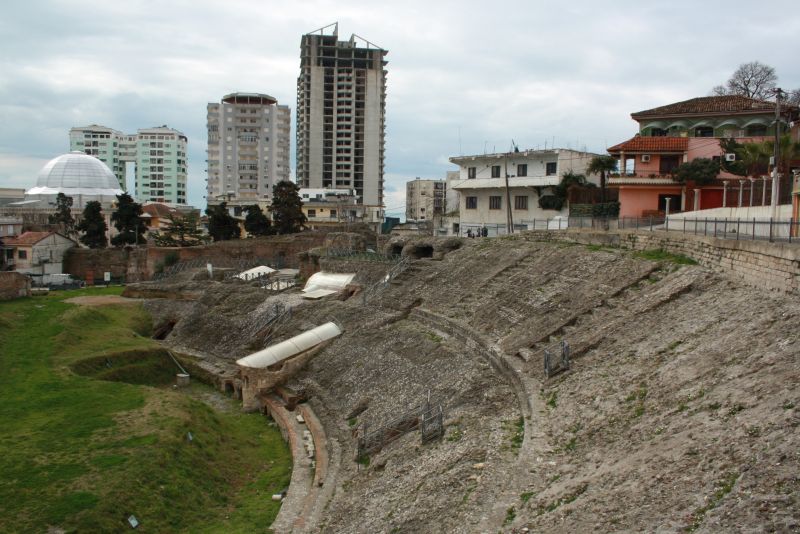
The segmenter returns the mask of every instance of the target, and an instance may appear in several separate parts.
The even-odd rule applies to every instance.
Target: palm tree
[[[600,174],[601,202],[605,203],[606,199],[606,173],[614,171],[617,167],[617,159],[611,156],[595,156],[590,162],[586,170],[586,174]]]
[[[800,142],[792,141],[790,134],[784,134],[779,141],[780,156],[777,164],[780,178],[779,182],[780,186],[779,191],[779,204],[782,198],[786,202],[786,196],[791,190],[791,175],[790,170],[791,162],[800,158]],[[774,154],[774,141],[768,140],[763,143],[763,148],[766,153],[767,159]]]

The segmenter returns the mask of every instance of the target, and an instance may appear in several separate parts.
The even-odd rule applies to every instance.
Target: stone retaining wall
[[[539,241],[570,242],[585,244],[620,247],[632,250],[642,250],[661,249],[669,253],[685,255],[695,260],[700,264],[724,275],[754,286],[789,293],[800,294],[800,244],[772,243],[765,241],[741,241],[660,231],[614,231],[570,230],[566,231],[531,231],[520,234],[524,239]]]
[[[197,247],[164,247],[95,249],[75,248],[68,250],[64,260],[64,272],[81,279],[102,279],[104,272],[111,272],[112,278],[123,278],[127,281],[149,280],[159,265],[163,266],[168,256],[176,257],[178,262],[201,258],[249,259],[247,258],[281,259],[284,267],[298,268],[300,253],[321,245],[325,239],[325,233],[305,233],[286,236],[275,236],[262,238],[225,241]]]
[[[28,276],[15,272],[0,272],[0,301],[9,300],[31,296],[31,280]]]

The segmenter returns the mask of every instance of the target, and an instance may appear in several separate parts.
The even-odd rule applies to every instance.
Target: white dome
[[[119,191],[113,194],[122,194],[118,180],[106,164],[96,158],[80,152],[72,152],[57,157],[49,161],[41,170],[38,175],[36,188],[48,188],[66,193],[77,190],[104,190],[102,194],[112,194],[111,191]]]

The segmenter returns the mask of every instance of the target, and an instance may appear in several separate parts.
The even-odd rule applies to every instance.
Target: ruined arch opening
[[[172,320],[168,320],[156,327],[154,330],[152,338],[158,340],[163,340],[170,334],[174,327],[177,321]]]
[[[426,258],[432,258],[434,249],[433,250],[433,245],[426,244],[414,245],[409,252],[409,256],[415,259]]]
[[[389,254],[392,256],[399,256],[402,254],[403,246],[402,244],[397,243],[391,245],[389,250]]]
[[[235,393],[235,389],[232,383],[228,382],[225,382],[224,387],[226,395],[233,397]]]

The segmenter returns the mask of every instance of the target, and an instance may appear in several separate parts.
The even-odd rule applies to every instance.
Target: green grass
[[[697,261],[687,256],[678,254],[673,254],[661,249],[651,249],[637,252],[634,253],[634,256],[640,258],[660,262],[667,262],[679,265],[696,265]]]
[[[121,288],[102,288],[52,293],[47,296],[0,303],[0,389],[3,393],[0,417],[0,532],[44,532],[51,526],[71,532],[115,532],[129,529],[124,519],[134,513],[144,530],[152,532],[264,532],[280,507],[269,496],[288,485],[292,461],[277,429],[270,428],[259,414],[217,413],[206,405],[168,387],[148,387],[134,383],[170,384],[175,373],[149,336],[151,327],[148,315],[138,306],[77,307],[62,301],[76,295],[120,294]],[[186,440],[187,432],[193,432],[193,442]]]

